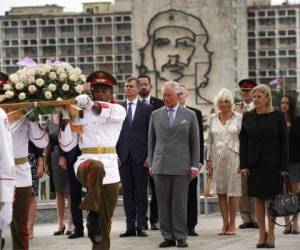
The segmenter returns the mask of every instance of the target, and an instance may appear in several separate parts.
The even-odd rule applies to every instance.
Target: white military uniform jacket
[[[18,124],[16,129],[14,129],[14,124],[20,122],[18,121],[12,124],[12,133],[14,156],[15,159],[21,158],[28,157],[28,149],[29,139],[37,147],[41,148],[45,148],[48,144],[49,140],[48,135],[43,129],[41,129],[37,122],[32,122],[26,118],[25,118],[19,127]],[[30,167],[31,167],[28,161],[22,164],[16,165],[16,187],[25,187],[32,186],[32,179]]]
[[[243,102],[236,103],[235,105],[235,109],[234,109],[235,111],[243,114],[244,113],[253,109],[254,109],[254,105],[253,102],[247,104],[247,103],[243,101]]]
[[[1,140],[0,147],[0,203],[13,203],[15,184],[15,166],[13,153],[13,149],[12,140],[7,117],[6,113],[0,108],[0,142]]]
[[[95,115],[90,108],[84,109],[84,117],[75,121],[79,124],[83,125],[83,133],[80,135],[71,131],[70,123],[65,127],[64,131],[60,131],[59,139],[60,145],[63,151],[67,152],[74,148],[79,142],[79,148],[82,149],[86,148],[109,147],[116,147],[123,122],[126,116],[126,112],[125,108],[118,104],[102,102],[98,102],[101,104],[102,110],[100,115]],[[81,163],[89,159],[100,161],[103,163],[106,174],[103,181],[103,184],[109,184],[116,183],[120,181],[118,166],[118,158],[116,153],[100,154],[83,154],[77,158],[78,159],[74,165],[74,170],[76,174],[78,168]]]

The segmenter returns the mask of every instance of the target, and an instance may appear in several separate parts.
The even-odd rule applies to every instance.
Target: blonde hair
[[[259,84],[261,85],[257,85],[251,92],[251,96],[252,95],[257,91],[258,91],[265,95],[268,101],[267,104],[267,111],[268,113],[273,111],[272,100],[272,96],[271,91],[268,85],[264,84]],[[256,107],[252,108],[255,109],[255,108]]]
[[[220,101],[224,101],[226,100],[230,102],[231,106],[231,110],[233,111],[235,106],[234,103],[234,101],[232,93],[227,89],[223,88],[224,89],[221,89],[219,93],[217,95],[214,100],[214,104],[217,109],[220,109],[218,108],[218,104]]]

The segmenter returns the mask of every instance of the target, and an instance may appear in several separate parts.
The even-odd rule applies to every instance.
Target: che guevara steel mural
[[[201,89],[206,88],[209,83],[209,75],[212,63],[212,53],[208,48],[209,36],[206,28],[201,19],[193,15],[180,10],[170,9],[157,13],[150,21],[147,28],[147,41],[145,45],[139,49],[140,63],[136,66],[140,74],[154,74],[156,90],[159,91],[159,84],[167,80],[174,80],[184,85],[193,83],[196,93],[196,103],[212,103],[201,94]]]

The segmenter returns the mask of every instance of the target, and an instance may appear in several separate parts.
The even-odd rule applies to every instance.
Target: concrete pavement
[[[221,227],[221,217],[217,214],[204,216],[204,215],[199,216],[199,223],[196,229],[199,234],[199,237],[189,237],[188,240],[190,250],[198,249],[209,250],[230,250],[256,249],[255,247],[257,240],[257,229],[248,229],[238,230],[236,235],[232,236],[221,236],[217,235]],[[52,232],[56,230],[56,224],[37,224],[35,227],[35,235],[34,239],[30,240],[30,250],[86,250],[91,249],[91,243],[87,237],[71,240],[64,235],[60,236],[52,236]],[[158,245],[162,239],[159,231],[147,231],[149,236],[142,238],[137,237],[119,238],[119,234],[125,231],[125,218],[121,217],[115,217],[113,220],[111,237],[112,235],[111,248],[113,250],[133,250],[138,249],[149,250],[158,249]],[[300,235],[282,235],[283,228],[276,227],[276,249],[285,250],[300,250]],[[8,230],[6,230],[6,245],[5,249],[11,249],[11,242]],[[240,219],[237,220],[237,226],[240,222]],[[279,221],[283,222],[281,219]]]

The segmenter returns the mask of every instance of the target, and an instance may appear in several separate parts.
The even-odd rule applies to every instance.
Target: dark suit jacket
[[[295,163],[300,162],[300,117],[295,117],[293,121],[291,121],[291,126],[289,130],[289,140],[290,158],[290,163]]]
[[[267,117],[262,129],[262,133],[258,130],[257,123],[257,115],[254,111],[244,113],[242,121],[242,126],[240,134],[240,165],[241,169],[245,168],[249,168],[253,167],[261,155],[267,164],[277,165],[282,171],[286,171],[288,166],[288,135],[287,128],[284,116],[282,112],[275,110],[275,111],[268,113]]]
[[[164,107],[164,102],[162,100],[152,96],[150,98],[150,104],[153,108],[153,111],[158,109],[162,107],[163,105]]]
[[[195,108],[187,106],[187,108],[195,112],[197,118],[199,130],[200,144],[200,163],[204,164],[203,163],[204,149],[204,140],[203,131],[203,127],[202,112],[199,110]]]
[[[152,111],[152,107],[149,105],[138,101],[135,113],[133,118],[132,127],[130,127],[128,121],[127,116],[124,121],[117,145],[117,154],[123,164],[126,161],[129,155],[131,156],[133,161],[138,164],[144,162],[147,156],[147,152],[148,132],[150,118]],[[121,103],[126,109],[127,111],[127,107],[126,103]]]

